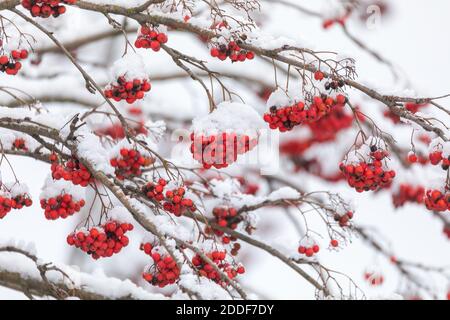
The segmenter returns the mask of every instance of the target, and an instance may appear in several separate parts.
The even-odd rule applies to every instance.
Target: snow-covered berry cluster
[[[298,253],[307,257],[312,257],[319,252],[320,248],[317,242],[313,239],[309,237],[304,237],[300,242],[298,249]]]
[[[278,107],[274,105],[270,107],[269,112],[265,113],[263,117],[264,121],[268,123],[270,128],[274,130],[277,129],[281,132],[289,131],[293,129],[294,127],[305,123],[317,121],[326,115],[330,113],[333,108],[340,105],[341,106],[345,104],[347,99],[344,95],[339,94],[334,98],[325,94],[321,96],[315,96],[308,107],[304,102],[301,101],[288,106]]]
[[[152,258],[153,264],[147,267],[142,276],[147,282],[154,286],[162,288],[168,285],[173,284],[179,279],[180,274],[180,270],[175,260],[168,254],[163,252],[165,250],[157,250],[162,248],[156,247],[147,241],[146,243],[141,244],[140,248],[148,255]]]
[[[12,50],[9,56],[7,55],[0,55],[0,71],[5,73],[9,75],[16,75],[21,68],[22,68],[22,63],[19,61],[25,59],[28,57],[28,52],[25,48],[21,50]]]
[[[178,217],[188,212],[196,212],[196,207],[194,203],[190,198],[186,197],[186,188],[183,186],[175,187],[173,188],[168,186],[166,179],[160,178],[157,183],[151,182],[147,183],[142,189],[143,193],[151,200],[158,202],[162,204],[164,210],[173,214]],[[168,188],[168,190],[164,189]]]
[[[421,186],[416,186],[408,183],[404,183],[399,186],[397,191],[393,193],[392,197],[393,203],[396,208],[401,207],[407,202],[418,203],[420,204],[423,203],[425,194],[425,188]]]
[[[240,222],[243,221],[242,216],[239,216],[237,211],[234,207],[222,206],[220,207],[215,207],[212,212],[216,222],[219,226],[229,228],[235,230]],[[210,234],[214,233],[217,236],[222,237],[221,239],[223,244],[228,244],[237,240],[238,239],[232,236],[225,235],[223,231],[215,229],[209,226],[205,227],[205,233]],[[237,248],[236,253],[240,250]]]
[[[221,44],[217,46],[213,46],[210,51],[211,56],[219,59],[223,61],[229,58],[233,62],[243,62],[246,60],[251,60],[256,56],[253,52],[245,50],[240,47],[237,42],[231,41],[227,44]]]
[[[446,191],[442,191],[434,189],[430,190],[427,190],[424,202],[428,210],[443,212],[449,210],[450,212],[450,190],[446,189]]]
[[[374,145],[369,147],[365,144],[363,144],[354,155],[351,159],[347,159],[339,164],[339,168],[344,175],[348,183],[351,187],[356,189],[357,192],[374,191],[380,188],[390,185],[396,174],[394,170],[389,170],[383,165],[383,161],[388,156],[388,152]]]
[[[66,8],[63,4],[74,5],[78,0],[22,0],[21,3],[24,8],[29,10],[32,16],[35,17],[47,18],[51,16],[56,17],[60,16],[66,12]]]
[[[434,151],[429,154],[429,159],[431,164],[436,166],[440,165],[441,166],[443,170],[448,170],[450,166],[450,155],[446,157],[443,152],[444,151]]]
[[[107,98],[111,98],[116,101],[124,100],[128,103],[131,104],[138,100],[143,99],[146,92],[150,91],[151,85],[148,79],[135,79],[127,80],[125,76],[118,77],[116,82],[110,83],[105,89],[104,93]]]
[[[1,185],[0,181],[1,188],[0,195],[0,219],[4,218],[13,208],[18,210],[24,207],[30,207],[32,204],[32,200],[28,190],[27,186],[18,182],[8,183]]]
[[[110,164],[115,168],[115,172],[116,176],[119,180],[123,180],[126,178],[130,178],[136,176],[140,176],[142,173],[142,168],[148,166],[154,162],[153,158],[142,155],[138,150],[134,149],[120,148],[120,155],[111,159]]]
[[[64,179],[66,181],[71,181],[75,185],[79,185],[85,187],[91,182],[92,182],[93,178],[91,174],[85,166],[77,159],[73,158],[64,163],[58,163],[58,156],[53,153],[50,156],[52,177],[56,180]]]
[[[90,255],[95,259],[98,259],[102,257],[110,257],[114,254],[118,253],[123,249],[121,248],[128,246],[129,240],[125,233],[129,231],[133,230],[133,225],[129,223],[123,223],[113,220],[109,220],[102,225],[94,227],[88,230],[84,228],[78,230],[70,234],[67,238],[67,243],[71,246],[75,246]]]
[[[146,49],[150,48],[156,52],[160,50],[162,44],[167,43],[168,39],[167,35],[163,32],[159,32],[156,28],[145,25],[142,25],[139,31],[139,33],[135,43],[136,48],[142,48]]]
[[[257,144],[257,139],[244,134],[244,135],[233,133],[224,132],[219,134],[207,135],[191,133],[191,145],[190,150],[193,155],[194,159],[201,163],[206,170],[212,167],[218,169],[225,168],[237,161],[237,157],[253,149]]]
[[[239,274],[245,273],[245,269],[242,265],[238,265],[234,266],[226,260],[226,251],[212,251],[205,253],[205,256],[209,258],[229,279],[233,279]],[[214,267],[202,259],[200,255],[196,254],[192,259],[192,263],[197,270],[200,275],[205,277],[225,287],[228,283],[227,281],[222,279],[221,275],[216,271]]]
[[[45,210],[44,211],[45,217],[50,220],[55,220],[59,218],[63,218],[64,219],[80,211],[85,204],[85,199],[75,199],[71,194],[62,192],[61,194],[55,197],[51,197],[47,199],[40,199],[41,208]]]
[[[15,150],[20,150],[27,151],[28,149],[26,145],[26,143],[24,139],[22,138],[16,138],[13,143],[12,145],[12,149]]]
[[[185,197],[186,189],[183,187],[179,187],[174,189],[165,191],[165,200],[163,204],[163,209],[173,214],[178,217],[188,212],[192,212],[196,211],[196,207],[192,200]]]

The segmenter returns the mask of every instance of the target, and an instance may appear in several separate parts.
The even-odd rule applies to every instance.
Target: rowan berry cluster
[[[142,25],[139,33],[135,43],[136,48],[142,48],[146,49],[150,48],[156,52],[160,50],[162,44],[167,43],[168,39],[167,35],[163,32],[159,32],[157,29],[146,25]]]
[[[65,13],[67,8],[62,4],[74,5],[78,0],[22,0],[21,3],[24,8],[29,10],[32,16],[35,17],[47,18],[51,16],[55,17],[55,18]]]
[[[428,104],[420,104],[410,103],[406,103],[404,106],[405,109],[414,114],[418,112],[421,109],[428,106]],[[391,120],[394,124],[398,124],[401,123],[401,117],[394,113],[390,110],[386,110],[383,115],[387,118],[391,119]]]
[[[26,145],[26,143],[24,139],[22,138],[16,138],[13,143],[12,145],[12,149],[15,150],[20,150],[27,151],[28,149]]]
[[[428,210],[443,212],[449,210],[450,212],[450,192],[447,188],[445,192],[439,190],[433,189],[435,190],[427,190],[424,202]]]
[[[254,183],[251,182],[244,178],[245,177],[240,176],[235,178],[239,181],[241,188],[243,194],[256,195],[259,189],[260,188],[258,184]]]
[[[243,154],[253,149],[257,144],[257,139],[249,137],[251,136],[224,132],[207,136],[200,134],[191,133],[191,145],[190,150],[193,155],[194,159],[201,163],[205,169],[210,169],[212,166],[218,169],[225,168],[236,161],[238,156]]]
[[[79,185],[85,188],[93,179],[91,174],[86,167],[75,158],[73,158],[62,164],[58,163],[58,158],[56,154],[52,153],[50,156],[52,177],[56,180],[64,179],[66,181],[71,181],[75,185]]]
[[[354,214],[352,211],[348,211],[343,214],[340,214],[336,213],[333,218],[338,224],[339,222],[339,226],[343,228],[349,226],[350,220],[353,218]]]
[[[148,255],[152,258],[153,264],[149,267],[143,272],[142,277],[149,283],[154,286],[162,288],[168,285],[173,284],[178,280],[180,275],[180,271],[175,260],[168,254],[161,254],[158,250],[154,250],[154,246],[149,242],[141,244],[140,249],[144,251]]]
[[[181,187],[175,188],[168,190],[164,190],[167,186],[167,182],[164,178],[160,178],[157,183],[151,182],[147,183],[142,189],[143,193],[151,200],[158,202],[162,202],[163,209],[168,212],[172,213],[178,217],[188,212],[196,212],[196,207],[193,201],[186,197],[186,191],[185,187]]]
[[[41,208],[45,210],[44,211],[45,217],[50,220],[55,220],[59,218],[63,218],[64,219],[80,211],[85,204],[84,199],[77,200],[73,198],[72,194],[62,192],[60,195],[46,199],[40,199]]]
[[[109,220],[102,225],[94,227],[88,230],[86,229],[82,229],[70,234],[67,238],[67,242],[70,246],[74,246],[81,249],[83,251],[92,256],[92,258],[97,259],[104,257],[110,257],[114,254],[118,253],[123,249],[121,248],[128,246],[129,240],[125,233],[129,231],[133,230],[133,225],[129,223],[123,223],[113,220]]]
[[[429,158],[420,154],[414,152],[410,152],[407,157],[407,161],[410,163],[418,163],[422,165],[424,165],[430,162]]]
[[[136,176],[140,176],[142,173],[142,168],[148,166],[154,162],[154,158],[143,156],[138,150],[125,148],[121,148],[119,152],[120,156],[112,158],[110,161],[111,166],[115,167],[115,173],[116,177],[120,180],[124,180],[126,178],[130,178]]]
[[[296,126],[305,123],[317,121],[326,115],[329,114],[334,107],[346,104],[347,99],[344,95],[338,94],[335,99],[330,96],[324,95],[314,97],[312,103],[307,107],[304,102],[299,102],[292,105],[279,108],[275,106],[270,107],[270,111],[263,116],[264,121],[268,123],[271,129],[277,129],[281,132],[290,131]]]
[[[431,164],[436,166],[439,165],[441,166],[443,170],[448,170],[450,166],[450,155],[447,157],[444,156],[442,151],[434,151],[429,154],[429,159]]]
[[[215,207],[213,210],[213,214],[216,222],[219,226],[228,228],[234,230],[236,229],[239,223],[243,221],[242,216],[238,215],[237,209],[227,206],[221,207]],[[210,234],[214,233],[217,236],[222,237],[221,239],[223,244],[228,244],[237,240],[235,237],[226,235],[223,231],[215,229],[209,226],[205,227],[205,234]],[[233,247],[234,252],[233,253],[237,254],[240,248],[240,246],[236,247]]]
[[[307,257],[311,257],[318,253],[320,249],[319,245],[312,239],[310,238],[304,238],[300,243],[299,247],[298,248],[298,253]]]
[[[396,208],[401,207],[407,202],[418,203],[420,204],[423,203],[425,194],[425,188],[421,186],[416,186],[409,184],[405,183],[400,185],[397,191],[392,195],[393,203]]]
[[[237,42],[231,41],[227,44],[221,44],[217,46],[212,47],[210,51],[211,56],[219,59],[223,61],[229,58],[233,62],[243,62],[246,60],[251,60],[256,56],[253,52],[242,49]]]
[[[0,55],[0,71],[5,73],[9,75],[16,75],[21,68],[22,68],[22,63],[19,61],[25,59],[28,57],[28,52],[25,48],[21,50],[12,50],[9,56],[5,55]]]
[[[195,205],[191,199],[185,197],[185,193],[186,191],[184,187],[180,187],[172,190],[165,191],[165,200],[163,204],[163,209],[173,214],[178,217],[188,212],[193,212],[197,209]]]
[[[116,101],[124,100],[128,103],[131,104],[138,100],[143,99],[146,92],[150,91],[151,85],[148,79],[136,79],[128,80],[123,76],[119,76],[117,81],[108,85],[105,90],[104,93],[107,98],[111,98]]]
[[[388,155],[387,151],[380,149],[377,146],[371,145],[368,160],[360,160],[358,163],[346,164],[342,162],[339,167],[341,171],[344,175],[350,187],[355,188],[357,192],[374,191],[380,188],[390,185],[396,174],[394,170],[388,170],[383,167],[383,161]]]
[[[229,279],[233,279],[239,274],[245,273],[244,267],[240,265],[234,266],[226,261],[226,251],[212,251],[204,254],[209,258]],[[197,270],[200,275],[205,277],[219,284],[220,285],[225,286],[229,283],[227,281],[222,279],[221,275],[216,271],[214,267],[202,259],[200,255],[196,254],[192,259],[192,263]]]
[[[28,193],[16,194],[13,197],[9,192],[5,192],[0,195],[0,219],[4,218],[12,209],[22,209],[24,206],[29,207],[32,205],[32,201],[30,196]]]

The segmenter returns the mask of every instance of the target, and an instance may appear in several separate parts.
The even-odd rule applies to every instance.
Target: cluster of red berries
[[[448,210],[450,211],[450,192],[442,192],[438,190],[427,190],[424,202],[428,210],[436,211],[441,212]]]
[[[155,250],[154,252],[152,243],[143,243],[140,248],[148,255],[153,259],[154,263],[151,267],[142,274],[142,277],[149,283],[155,286],[162,288],[170,284],[174,284],[178,280],[180,275],[180,271],[176,263],[173,258],[169,255],[162,255]]]
[[[119,180],[136,176],[140,176],[142,172],[142,167],[146,167],[154,162],[153,158],[144,156],[137,150],[133,149],[121,148],[120,151],[120,157],[115,157],[110,160],[110,164],[115,168],[115,172],[116,176]]]
[[[397,192],[392,195],[393,203],[396,208],[401,207],[408,202],[419,203],[423,203],[424,198],[425,194],[425,188],[421,186],[415,186],[408,184],[401,184]]]
[[[164,189],[167,184],[166,180],[162,178],[160,178],[156,184],[152,182],[147,183],[142,189],[145,195],[150,199],[159,202],[164,200],[164,192],[163,194]]]
[[[344,105],[338,103],[331,111],[331,112],[317,121],[307,123],[307,124],[311,131],[312,135],[311,142],[314,143],[320,143],[334,140],[339,132],[343,130],[351,127],[354,119],[353,115],[344,111]]]
[[[127,103],[131,104],[138,100],[143,99],[146,92],[150,91],[151,87],[149,80],[145,79],[135,79],[127,82],[126,77],[122,76],[118,78],[116,83],[110,85],[106,88],[104,93],[107,98],[111,98],[117,101],[125,100]]]
[[[66,181],[71,181],[75,185],[79,185],[85,188],[93,179],[91,174],[86,167],[75,158],[73,158],[64,164],[59,164],[57,155],[53,153],[50,156],[52,177],[56,180],[64,179]]]
[[[334,220],[339,223],[339,226],[343,228],[349,226],[350,220],[353,218],[354,214],[352,211],[347,211],[345,214],[341,215],[336,213],[334,216]]]
[[[253,52],[245,50],[239,47],[239,45],[235,41],[230,41],[228,45],[222,44],[216,47],[212,47],[210,51],[211,56],[219,59],[223,61],[229,58],[233,62],[243,62],[248,59],[248,60],[252,60],[255,56]]]
[[[194,159],[201,163],[205,169],[210,169],[212,166],[218,169],[225,168],[236,161],[238,156],[252,150],[257,144],[257,138],[251,138],[247,135],[240,135],[233,133],[224,133],[226,132],[214,135],[206,136],[202,134],[199,135],[191,134],[191,145],[190,150],[193,155]]]
[[[7,55],[0,55],[0,71],[5,73],[9,75],[16,75],[21,68],[22,66],[21,62],[18,60],[22,60],[27,58],[28,56],[28,52],[25,48],[21,50],[12,50],[9,58]]]
[[[165,201],[163,205],[164,210],[169,212],[173,214],[178,217],[188,212],[194,212],[196,209],[196,207],[192,200],[188,198],[185,198],[185,187],[180,187],[175,189],[166,191],[165,194]]]
[[[422,165],[424,165],[428,163],[429,162],[429,158],[425,156],[419,155],[421,154],[413,153],[413,152],[409,154],[408,153],[407,160],[410,163],[418,163]]]
[[[280,108],[273,106],[271,107],[269,112],[264,114],[263,118],[265,122],[269,123],[270,129],[277,129],[281,132],[290,131],[296,126],[305,123],[317,121],[321,118],[330,113],[332,109],[338,105],[344,105],[348,99],[344,95],[338,94],[335,99],[324,94],[321,96],[315,96],[307,109],[304,102],[299,102],[291,106],[287,106]]]
[[[178,217],[188,212],[193,212],[197,209],[194,203],[191,199],[185,197],[186,190],[185,187],[180,187],[170,190],[164,191],[167,184],[167,180],[160,178],[156,184],[152,182],[147,183],[142,189],[143,192],[148,198],[157,202],[162,202],[163,209],[173,214]]]
[[[125,131],[123,127],[120,123],[116,123],[103,129],[96,130],[96,134],[100,136],[108,136],[115,140],[117,140],[125,138]],[[129,128],[130,130],[131,135],[135,136],[141,134],[147,135],[148,132],[143,123],[137,123],[133,124],[130,124]]]
[[[29,195],[27,194],[24,194],[20,195],[15,196],[17,197],[12,198],[8,196],[4,195],[0,196],[0,219],[4,218],[11,210],[12,209],[22,209],[24,206],[29,207],[32,205],[32,201]]]
[[[111,220],[101,226],[95,227],[88,230],[81,230],[70,234],[67,238],[67,243],[80,249],[90,255],[95,259],[98,259],[102,257],[110,257],[114,254],[118,253],[123,249],[121,248],[128,246],[129,240],[125,233],[129,231],[133,230],[133,225],[128,223],[121,223],[117,221]]]
[[[384,282],[384,277],[382,274],[374,272],[365,272],[364,274],[364,278],[367,282],[373,286],[379,286],[383,284]]]
[[[229,229],[235,230],[240,222],[243,221],[242,216],[239,216],[237,210],[231,207],[217,207],[213,209],[213,214],[217,224],[222,227],[231,228]],[[233,242],[237,240],[237,238],[230,236],[224,235],[224,231],[217,230],[209,226],[205,228],[205,233],[209,234],[213,233],[218,236],[222,238],[222,244],[228,244],[233,241]],[[239,251],[239,247],[234,251]]]
[[[306,246],[300,245],[298,248],[298,252],[301,254],[306,256],[307,257],[311,257],[318,253],[320,249],[319,245],[315,244],[314,244],[310,246]]]
[[[59,218],[63,218],[64,219],[72,215],[77,212],[85,205],[85,201],[83,199],[76,201],[71,194],[63,193],[55,197],[52,197],[48,199],[40,199],[41,208],[45,210],[44,213],[46,218],[50,220],[55,220]]]
[[[21,4],[24,8],[29,10],[32,16],[35,17],[47,18],[51,16],[56,17],[60,16],[66,12],[66,7],[61,4],[66,4],[71,5],[75,4],[77,0],[22,0]]]
[[[12,145],[12,149],[15,150],[21,150],[26,151],[29,149],[26,146],[25,140],[22,138],[16,138],[13,143]]]
[[[205,256],[209,258],[219,269],[225,273],[229,279],[233,279],[239,274],[245,273],[245,270],[243,266],[234,266],[226,261],[226,251],[213,251],[205,254]],[[223,286],[227,285],[229,282],[222,280],[221,276],[214,268],[214,267],[202,259],[200,255],[196,254],[192,259],[192,263],[197,270],[200,275],[205,277]]]
[[[441,151],[435,151],[429,154],[429,159],[431,164],[436,166],[440,164],[443,170],[448,170],[450,166],[450,156],[446,157],[443,156],[443,152]]]
[[[371,160],[367,163],[363,161],[356,164],[350,164],[346,165],[341,162],[339,168],[344,175],[350,187],[355,188],[357,192],[374,191],[380,188],[390,185],[396,174],[394,170],[385,170],[383,167],[382,160],[386,158],[389,154],[384,150],[379,149],[375,146],[372,145],[370,155]]]
[[[167,43],[168,39],[167,35],[162,32],[158,32],[157,30],[145,25],[141,25],[140,32],[135,42],[136,48],[142,48],[146,49],[150,48],[156,52],[160,50],[162,44]]]
[[[414,114],[418,112],[421,109],[428,106],[428,104],[419,104],[411,103],[407,103],[404,105],[405,109]],[[390,110],[386,110],[383,115],[387,118],[391,119],[391,120],[394,124],[398,124],[401,122],[401,118]]]

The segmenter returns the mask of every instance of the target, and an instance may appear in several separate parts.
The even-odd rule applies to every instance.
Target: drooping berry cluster
[[[163,209],[168,212],[172,213],[178,217],[188,212],[196,212],[196,207],[193,201],[186,197],[186,188],[182,186],[168,190],[164,190],[167,186],[167,182],[164,178],[160,178],[157,183],[151,182],[147,183],[142,189],[143,193],[151,200],[161,203],[162,202]]]
[[[3,196],[0,196],[0,219],[3,218],[11,211],[12,207],[12,199],[5,195],[1,195]]]
[[[431,164],[436,166],[440,165],[441,166],[443,170],[448,170],[450,166],[450,155],[447,157],[444,156],[442,151],[434,151],[429,154],[429,159]]]
[[[18,194],[12,197],[11,202],[11,207],[14,209],[21,209],[24,207],[30,207],[32,204],[32,200],[29,194],[28,193],[24,193],[22,194]]]
[[[115,83],[109,84],[105,90],[105,95],[107,98],[111,98],[117,101],[125,100],[127,103],[131,104],[138,100],[143,99],[146,92],[150,91],[151,85],[148,79],[137,79],[127,80],[124,76],[120,76]]]
[[[348,211],[343,214],[338,214],[337,212],[334,216],[334,220],[338,223],[341,228],[349,226],[350,220],[353,218],[354,214],[352,211]]]
[[[220,270],[224,272],[226,276],[230,279],[234,279],[237,275],[245,273],[244,267],[240,265],[234,266],[230,263],[226,261],[226,251],[213,251],[211,252],[205,253],[205,256],[209,258]],[[200,275],[205,277],[223,286],[229,285],[227,281],[222,279],[221,275],[214,269],[214,267],[202,259],[200,255],[196,254],[192,259],[192,263],[197,270]]]
[[[25,48],[21,50],[15,50],[11,51],[10,56],[4,55],[0,55],[0,71],[5,73],[9,75],[16,75],[21,68],[22,66],[20,60],[26,59],[28,56],[28,52]]]
[[[195,205],[191,199],[185,197],[185,193],[186,191],[184,187],[180,187],[172,190],[165,191],[165,200],[163,204],[163,209],[171,213],[178,217],[188,212],[193,212],[197,209]]]
[[[22,138],[16,138],[13,143],[12,145],[12,149],[15,150],[20,150],[27,151],[28,149],[26,145],[26,143],[24,139]]]
[[[149,199],[154,200],[158,202],[164,200],[164,192],[163,194],[164,189],[167,184],[167,181],[161,177],[156,184],[152,182],[147,183],[143,188],[144,193]]]
[[[63,218],[64,219],[80,211],[85,204],[85,199],[75,200],[71,194],[65,193],[64,192],[57,196],[40,200],[41,207],[44,211],[45,217],[50,220],[55,220],[59,218]]]
[[[215,207],[213,210],[213,214],[216,222],[219,226],[229,228],[235,230],[240,222],[243,221],[243,217],[238,215],[237,210],[232,207],[225,206],[221,207]],[[232,236],[225,235],[223,231],[215,229],[209,226],[205,228],[205,233],[210,234],[214,233],[217,236],[222,237],[221,239],[223,244],[228,244],[237,240],[238,239]],[[240,247],[238,247],[235,253],[239,250]]]
[[[26,9],[28,9],[33,17],[47,18],[51,16],[56,17],[60,16],[66,12],[66,8],[63,4],[71,5],[75,4],[77,0],[22,0],[22,6]]]
[[[427,190],[424,202],[428,210],[436,211],[441,212],[448,210],[450,211],[450,191],[446,189],[446,193],[439,190]]]
[[[205,169],[209,169],[212,167],[219,169],[228,167],[231,164],[237,161],[237,157],[253,149],[257,144],[257,139],[243,134],[241,134],[225,132],[207,136],[207,135],[191,133],[191,145],[190,150],[193,155],[194,159],[201,163]]]
[[[318,253],[320,249],[319,245],[312,239],[308,238],[306,238],[301,241],[299,246],[298,249],[298,253],[307,257],[311,257]]]
[[[338,94],[335,99],[324,94],[323,96],[314,96],[312,103],[307,107],[304,102],[299,102],[292,105],[279,108],[275,106],[270,107],[270,111],[264,114],[263,120],[268,123],[271,129],[278,129],[280,132],[291,131],[294,127],[305,123],[317,121],[326,115],[330,113],[333,108],[339,105],[344,105],[348,99],[344,95]]]
[[[402,207],[406,202],[419,203],[419,204],[423,203],[425,194],[425,188],[421,186],[414,186],[410,184],[405,183],[400,185],[397,191],[392,195],[393,203],[396,208]]]
[[[91,174],[86,167],[75,158],[73,158],[62,164],[58,163],[58,158],[55,154],[51,154],[50,159],[51,163],[51,170],[53,179],[58,180],[63,179],[66,181],[71,181],[75,185],[79,185],[85,187],[90,183],[93,179]]]
[[[148,166],[154,162],[154,159],[150,157],[144,156],[137,150],[133,149],[122,148],[120,151],[120,156],[111,159],[110,164],[115,168],[115,172],[116,176],[119,180],[123,180],[126,178],[130,178],[136,176],[140,176],[142,173],[142,168]]]
[[[168,285],[173,284],[179,279],[180,273],[179,267],[177,265],[176,261],[168,254],[162,254],[156,250],[154,250],[154,246],[150,243],[142,243],[140,248],[148,255],[153,259],[153,264],[149,267],[143,272],[142,277],[149,283],[154,286],[162,288]]]
[[[341,171],[344,175],[350,187],[355,188],[357,192],[374,191],[380,188],[388,186],[392,181],[396,174],[394,170],[388,170],[383,167],[383,161],[388,155],[387,151],[380,149],[373,144],[370,149],[369,158],[368,160],[361,160],[357,163],[346,164],[342,162],[339,167]]]
[[[0,182],[1,189],[0,194],[0,219],[4,218],[13,208],[18,210],[24,207],[30,207],[32,204],[32,200],[28,190],[27,186],[18,182],[8,183],[3,184]]]
[[[231,41],[227,44],[221,44],[217,46],[212,47],[210,51],[211,56],[219,59],[223,61],[229,58],[233,62],[243,62],[246,60],[251,60],[256,56],[253,52],[242,49],[235,41]]]
[[[142,25],[139,33],[135,43],[136,48],[142,48],[146,49],[150,48],[156,52],[160,50],[162,44],[167,43],[168,39],[167,35],[150,26]]]
[[[129,240],[125,233],[129,231],[133,230],[133,225],[128,223],[123,223],[113,220],[109,220],[101,226],[94,227],[88,230],[82,229],[70,234],[67,238],[67,243],[72,246],[79,248],[83,251],[92,256],[92,258],[97,259],[104,257],[110,257],[114,254],[118,253],[123,249],[121,248],[128,246]]]

